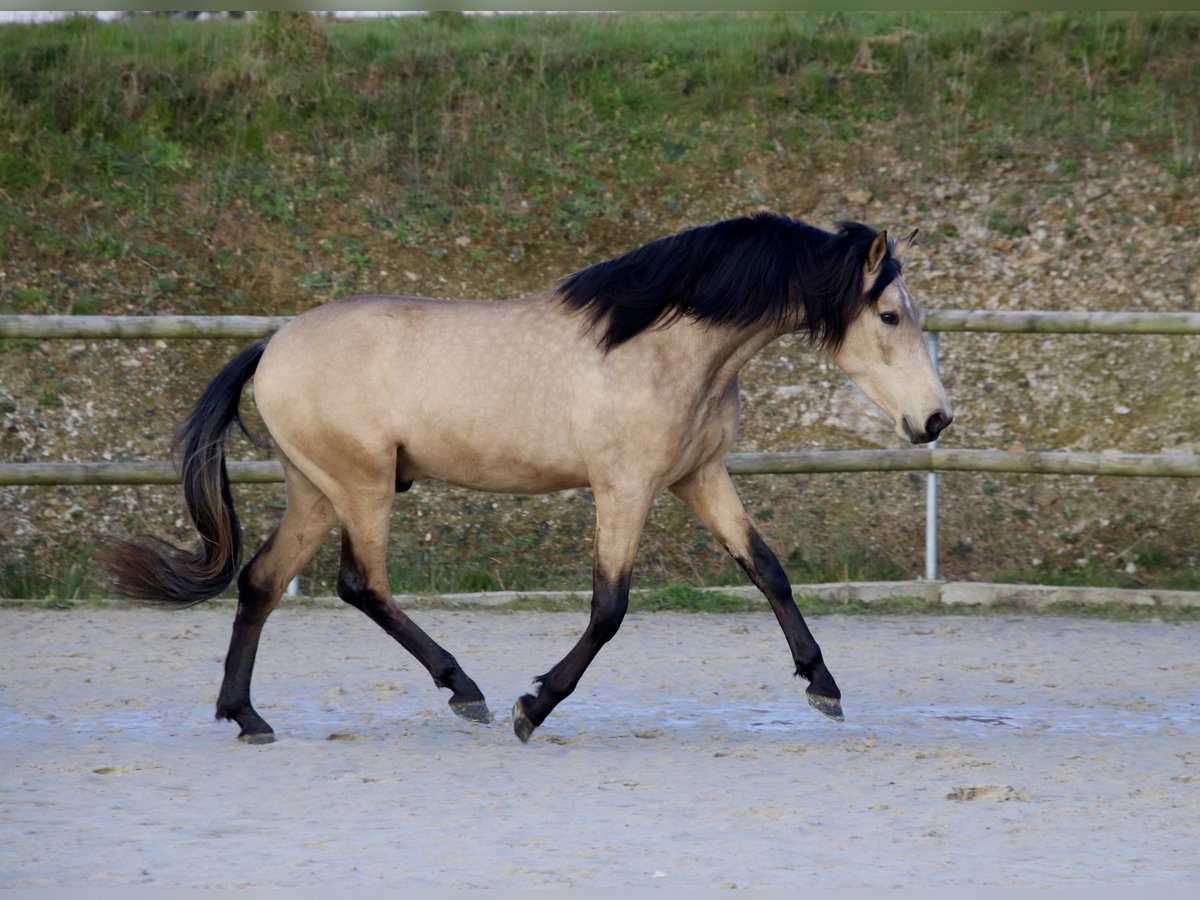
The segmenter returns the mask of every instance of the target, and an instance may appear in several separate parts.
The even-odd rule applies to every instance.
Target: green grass
[[[446,229],[472,226],[495,241],[497,256],[521,256],[528,240],[580,243],[656,211],[670,213],[711,184],[736,183],[747,206],[774,202],[753,174],[754,158],[773,155],[807,167],[809,147],[840,155],[898,154],[918,161],[929,175],[1052,154],[1065,181],[1080,178],[1079,158],[1100,159],[1126,146],[1169,160],[1179,173],[1194,171],[1200,142],[1200,106],[1180,100],[1200,94],[1200,15],[1155,13],[804,13],[463,17],[441,15],[329,24],[298,14],[265,14],[251,21],[196,24],[149,16],[105,24],[82,16],[51,24],[0,28],[0,258],[22,260],[43,254],[101,265],[101,280],[137,260],[170,275],[143,298],[142,310],[237,311],[239,294],[217,272],[240,263],[230,223],[277,225],[302,244],[332,204],[374,224],[372,240],[420,244],[434,258],[447,253]],[[369,242],[357,248],[309,246],[295,280],[312,295],[350,292],[372,256]],[[1019,235],[1028,230],[1019,198],[1002,198],[991,223],[998,234]],[[57,312],[49,287],[0,298],[5,311]],[[471,265],[487,265],[487,248],[473,248]],[[113,301],[100,294],[87,305],[101,312]]]
[[[50,563],[45,565],[33,554],[16,556],[0,565],[0,599],[35,599],[50,607],[67,607],[79,602],[105,595],[104,589],[96,584],[90,551],[85,545],[72,548],[57,548],[49,553]]]
[[[1196,568],[1194,551],[1186,553],[1169,553],[1152,546],[1145,546],[1132,555],[1133,571],[1126,571],[1122,558],[1107,566],[1094,558],[1067,568],[1052,568],[1042,567],[1031,571],[1003,573],[996,580],[1001,583],[1014,583],[1105,588],[1200,591],[1200,569]]]
[[[1193,167],[1200,128],[1196,105],[1171,101],[1200,89],[1200,19],[1195,15],[1022,13],[810,13],[452,18],[433,16],[321,25],[304,15],[270,14],[249,22],[195,24],[154,18],[107,24],[81,17],[54,24],[0,30],[0,127],[8,138],[0,152],[0,186],[13,197],[80,192],[120,210],[150,212],[199,182],[215,209],[242,195],[259,214],[288,222],[297,203],[356,195],[357,178],[387,172],[398,217],[433,222],[458,217],[464,196],[507,215],[516,227],[527,215],[521,199],[562,216],[565,238],[580,216],[604,216],[606,189],[624,185],[680,186],[670,174],[689,162],[711,161],[735,170],[746,153],[759,147],[800,146],[814,134],[834,134],[850,145],[867,137],[871,123],[886,123],[898,150],[941,166],[1002,161],[1054,142],[1069,174],[1071,159],[1131,142]],[[746,127],[758,134],[756,146],[746,146]]]
[[[1164,159],[1181,175],[1195,170],[1200,139],[1200,105],[1181,101],[1200,93],[1200,15],[1155,13],[801,13],[460,17],[442,15],[322,24],[305,15],[268,14],[251,21],[190,23],[150,16],[105,24],[86,17],[0,31],[0,259],[37,284],[0,297],[3,312],[64,312],[81,305],[41,275],[41,259],[94,267],[96,283],[80,308],[97,313],[128,309],[124,272],[154,269],[157,282],[140,290],[137,311],[242,312],[246,282],[262,269],[236,237],[246,227],[278,232],[277,263],[293,272],[288,286],[254,298],[260,312],[286,312],[355,290],[381,245],[394,240],[439,260],[454,249],[451,236],[471,227],[489,240],[465,253],[463,264],[486,269],[492,259],[522,259],[529,244],[593,244],[655,214],[677,215],[695,195],[736,187],[731,198],[747,208],[778,201],[754,173],[766,158],[789,169],[821,166],[821,157],[907,156],[929,177],[1049,156],[1066,185],[1081,178],[1080,158],[1115,168],[1124,147]],[[309,240],[334,214],[370,224],[371,233],[347,236],[358,247]],[[1022,235],[1029,229],[1021,198],[1000,198],[990,225],[1000,235]]]
[[[1116,602],[1076,603],[1066,602],[1032,609],[1018,603],[1001,601],[985,606],[948,605],[915,597],[896,597],[869,602],[857,601],[842,602],[804,596],[802,590],[795,599],[805,617],[809,619],[835,615],[872,616],[1063,616],[1095,618],[1111,621],[1155,621],[1181,623],[1200,621],[1200,606],[1161,608]],[[630,613],[745,614],[771,616],[765,601],[738,597],[681,584],[673,584],[660,588],[635,592],[630,596]],[[562,612],[586,614],[589,602],[588,592],[561,596],[519,596],[507,602],[485,608],[500,614],[519,612]],[[52,591],[49,595],[23,599],[0,596],[0,608],[73,609],[118,606],[137,606],[132,601],[116,600],[95,593],[63,598]],[[411,609],[443,608],[452,609],[473,608],[469,602],[447,601],[436,595],[405,597],[405,607]],[[286,599],[286,605],[299,607],[326,606],[327,598],[298,597]]]
[[[630,607],[633,612],[681,611],[715,613],[744,612],[764,609],[762,601],[738,597],[714,591],[706,591],[687,584],[675,583],[639,593],[631,597]]]
[[[1186,606],[1162,609],[1116,602],[1094,603],[1065,603],[1034,609],[1016,603],[1000,601],[987,606],[953,606],[915,597],[896,597],[869,602],[857,601],[841,602],[806,596],[800,586],[795,600],[806,618],[836,615],[873,616],[960,616],[1065,615],[1119,621],[1193,622],[1200,620],[1200,606]],[[725,595],[717,591],[704,591],[688,585],[672,584],[665,587],[631,594],[630,605],[631,613],[662,612],[707,613],[713,614],[752,613],[770,616],[766,601]],[[541,612],[584,612],[588,605],[587,592],[566,597],[520,597],[493,609],[502,612],[536,611]]]

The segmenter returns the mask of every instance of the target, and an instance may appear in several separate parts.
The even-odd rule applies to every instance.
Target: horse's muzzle
[[[939,410],[930,415],[926,421],[922,432],[915,431],[906,416],[902,420],[902,427],[905,434],[913,444],[929,443],[937,439],[940,433],[946,429],[953,422],[953,416]]]

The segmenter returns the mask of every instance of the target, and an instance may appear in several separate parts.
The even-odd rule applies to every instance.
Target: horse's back
[[[570,436],[575,398],[571,373],[579,354],[597,352],[577,340],[578,326],[562,311],[536,298],[520,301],[460,301],[402,297],[364,297],[328,304],[303,314],[279,331],[269,344],[256,376],[255,399],[273,437],[288,457],[307,456],[320,466],[347,464],[356,457],[394,470],[400,480],[430,478],[495,491],[548,491],[586,484],[587,470]]]
[[[256,375],[256,396],[270,404],[272,395],[279,394],[294,403],[302,386],[315,390],[325,408],[334,397],[344,400],[368,394],[377,413],[381,390],[389,397],[427,398],[442,403],[452,394],[475,393],[528,381],[541,360],[551,359],[562,342],[559,335],[551,336],[551,317],[534,301],[466,301],[408,297],[367,296],[329,303],[296,317],[271,338]],[[442,390],[453,383],[453,391]]]

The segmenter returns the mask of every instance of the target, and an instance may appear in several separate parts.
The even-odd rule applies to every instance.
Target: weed
[[[762,602],[744,599],[714,591],[704,590],[680,583],[673,583],[662,587],[635,594],[631,599],[630,608],[635,611],[680,611],[717,613],[750,611],[762,608]]]
[[[90,549],[83,545],[73,548],[55,548],[44,553],[26,552],[4,562],[0,569],[0,599],[40,599],[55,607],[93,596],[95,588]],[[39,557],[49,561],[40,562]]]
[[[802,550],[796,547],[787,558],[787,572],[796,584],[856,581],[883,581],[902,580],[910,576],[903,567],[892,561],[860,548],[844,550],[828,556],[820,555],[814,559],[806,558]]]
[[[1014,237],[1025,236],[1029,234],[1029,228],[1018,212],[997,207],[989,210],[987,217],[987,224],[988,228],[1003,235]]]

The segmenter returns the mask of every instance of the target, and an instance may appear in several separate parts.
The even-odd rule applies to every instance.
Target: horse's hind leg
[[[269,615],[278,604],[287,584],[314,555],[335,521],[332,505],[312,484],[285,461],[288,505],[280,525],[243,569],[238,580],[238,605],[216,710],[217,718],[234,720],[242,728],[238,739],[248,743],[268,743],[274,740],[273,728],[255,711],[250,698],[250,683],[261,632]]]
[[[672,491],[691,508],[737,561],[768,600],[788,643],[799,675],[808,679],[807,697],[813,707],[835,720],[842,721],[841,693],[825,664],[819,647],[794,601],[790,584],[777,558],[750,522],[724,465],[720,463],[700,469],[671,487]]]
[[[405,648],[428,670],[437,686],[452,690],[449,706],[458,715],[473,722],[491,723],[492,717],[482,693],[474,681],[465,674],[453,656],[429,636],[397,606],[391,594],[386,571],[386,551],[392,496],[389,492],[372,501],[357,497],[349,509],[339,509],[342,526],[342,558],[337,590],[341,599],[362,611]]]

